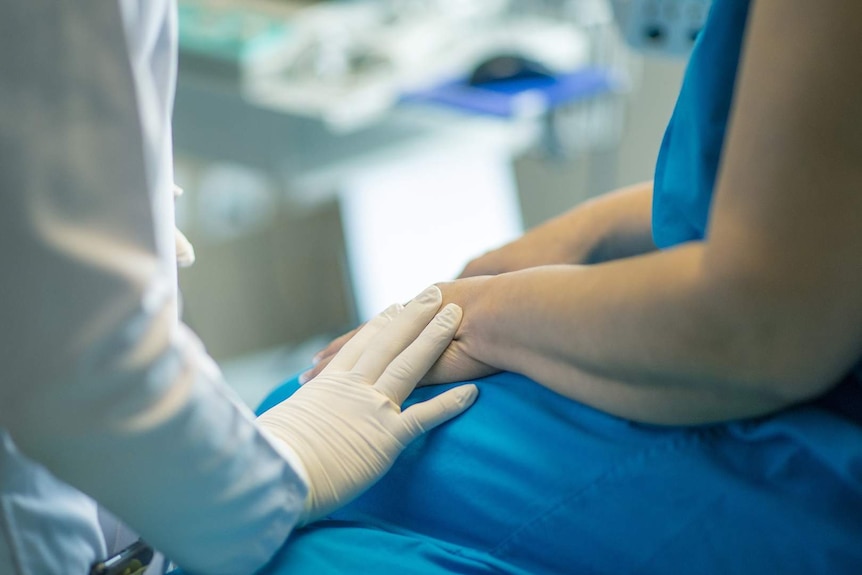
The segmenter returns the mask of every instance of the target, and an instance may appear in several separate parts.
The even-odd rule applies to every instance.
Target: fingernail
[[[476,385],[472,384],[468,384],[460,386],[458,389],[457,401],[462,405],[468,405],[472,404],[475,400],[478,394],[478,389]]]
[[[380,315],[387,318],[393,318],[399,314],[403,310],[404,306],[399,303],[394,303],[385,309]]]
[[[445,313],[449,316],[456,316],[462,314],[462,308],[458,305],[454,303],[448,303],[444,308],[443,313]]]
[[[323,357],[322,352],[314,355],[311,360],[313,365],[317,365],[322,359]]]
[[[433,285],[424,290],[416,299],[417,303],[426,304],[438,302],[442,299],[442,294],[440,290],[437,286]]]
[[[451,303],[445,306],[442,311],[438,313],[437,317],[442,320],[448,321],[450,320],[454,320],[461,317],[462,313],[462,310],[457,304]]]
[[[309,370],[299,375],[298,380],[298,384],[302,385],[308,382],[311,377],[311,370]]]

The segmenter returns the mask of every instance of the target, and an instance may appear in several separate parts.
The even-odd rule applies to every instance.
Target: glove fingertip
[[[470,383],[457,387],[455,393],[453,393],[454,399],[463,410],[471,406],[475,401],[478,396],[479,391],[477,385]]]
[[[414,438],[459,415],[469,408],[475,401],[478,395],[478,387],[473,384],[466,384],[448,390],[428,400],[411,406],[402,413],[403,419],[407,426],[410,437]]]

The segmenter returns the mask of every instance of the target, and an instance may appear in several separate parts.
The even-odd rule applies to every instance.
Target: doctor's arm
[[[438,366],[436,380],[449,379],[467,360],[525,374],[560,393],[621,416],[663,424],[689,424],[764,414],[822,394],[852,367],[862,351],[862,104],[862,37],[859,33],[862,9],[858,3],[760,0],[753,2],[731,122],[715,194],[708,239],[661,252],[593,266],[552,266],[441,284],[446,300],[461,303],[465,315],[457,337]]]

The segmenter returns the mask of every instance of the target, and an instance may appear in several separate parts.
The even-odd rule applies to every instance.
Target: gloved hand
[[[340,350],[319,375],[304,385],[291,397],[259,417],[258,421],[265,430],[291,448],[303,464],[309,480],[309,494],[300,525],[323,517],[362,493],[389,469],[398,455],[413,439],[462,412],[472,404],[478,392],[475,384],[462,385],[402,411],[400,406],[421,378],[449,344],[460,322],[461,310],[457,305],[449,305],[434,317],[442,302],[441,290],[433,286],[406,306],[395,305],[368,323]]]
[[[475,336],[470,334],[473,330],[469,329],[470,320],[475,317],[470,312],[475,309],[476,302],[487,292],[483,286],[486,277],[475,277],[436,284],[441,291],[445,302],[454,303],[466,311],[466,319],[462,321],[454,339],[445,350],[437,361],[421,379],[420,385],[441,384],[480,378],[500,371],[499,369],[478,360],[472,352],[475,345]],[[333,340],[315,356],[315,365],[300,376],[300,384],[323,372],[331,360],[362,328],[360,327]]]

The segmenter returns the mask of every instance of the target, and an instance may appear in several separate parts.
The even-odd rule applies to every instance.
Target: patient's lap
[[[825,549],[856,549],[862,528],[862,435],[859,428],[822,410],[806,408],[761,421],[683,429],[646,426],[615,418],[559,396],[514,373],[479,380],[480,397],[469,411],[412,444],[382,480],[327,521],[292,536],[267,573],[500,573],[668,573],[681,563],[698,573],[735,571],[796,573],[822,570]],[[847,552],[833,568],[862,565],[862,551]],[[270,397],[262,408],[290,394],[297,384],[289,382]],[[417,389],[410,402],[440,393],[442,386]]]

